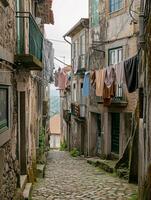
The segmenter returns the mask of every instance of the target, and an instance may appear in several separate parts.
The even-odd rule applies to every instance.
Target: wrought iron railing
[[[121,101],[127,101],[126,96],[124,92],[123,86],[121,85],[117,85],[116,88],[117,86],[116,90],[116,94],[114,98],[112,100],[113,103],[116,103],[117,101],[117,103]]]
[[[70,122],[71,120],[71,114],[70,110],[63,110],[63,117],[66,122]]]
[[[17,54],[30,54],[34,56],[41,61],[42,61],[42,53],[43,39],[43,35],[40,30],[35,20],[31,14],[30,12],[16,12],[17,24]]]
[[[124,92],[123,86],[117,85],[115,97],[112,98],[111,103],[115,104],[118,103],[127,102],[126,94]],[[103,97],[96,96],[95,89],[93,88],[91,88],[90,95],[90,104],[103,104]]]
[[[86,105],[85,104],[71,103],[71,114],[79,118],[85,118],[86,116]]]

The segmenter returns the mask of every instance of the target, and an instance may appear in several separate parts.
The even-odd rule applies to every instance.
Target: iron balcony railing
[[[71,114],[79,118],[85,118],[86,116],[86,105],[85,104],[71,103]]]
[[[117,85],[115,97],[112,98],[111,103],[112,104],[128,103],[127,102],[127,98],[125,92],[124,94],[124,90],[122,86],[118,85]],[[90,104],[103,104],[103,97],[96,96],[95,89],[93,88],[91,88],[90,95]]]
[[[35,20],[31,14],[30,12],[16,12],[17,24],[17,54],[21,55],[25,54],[29,54],[34,56],[35,57],[39,60],[42,61],[42,55],[43,39],[43,35],[40,30]]]
[[[117,101],[117,103],[121,101],[125,101],[126,102],[127,101],[126,96],[124,92],[123,86],[119,85],[115,86],[117,87],[116,90],[116,94],[114,98],[112,100],[113,103],[116,103]]]

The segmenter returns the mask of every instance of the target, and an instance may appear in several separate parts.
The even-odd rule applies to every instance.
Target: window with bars
[[[123,9],[123,0],[110,0],[110,12],[114,12],[120,10],[122,7]]]
[[[8,96],[9,92],[8,87],[2,86],[0,86],[0,133],[4,132],[5,131],[9,128],[9,103]]]

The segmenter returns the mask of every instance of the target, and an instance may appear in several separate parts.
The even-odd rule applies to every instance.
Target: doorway
[[[18,122],[19,126],[18,128],[19,132],[19,157],[20,167],[20,171],[21,175],[25,175],[26,174],[27,164],[27,157],[26,153],[27,155],[26,148],[26,102],[25,104],[26,100],[26,96],[25,91],[21,92],[18,92],[18,116],[19,124]]]
[[[97,137],[95,138],[97,138],[96,147],[96,154],[99,155],[101,154],[101,114],[96,114],[96,118],[97,126],[96,133]]]
[[[119,154],[119,142],[120,126],[120,113],[111,113],[111,152],[114,153]]]

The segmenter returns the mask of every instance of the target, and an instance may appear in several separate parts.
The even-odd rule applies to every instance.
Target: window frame
[[[118,46],[120,47],[116,47],[114,48],[108,49],[108,65],[113,65],[118,63],[122,61],[123,59],[123,48],[122,46]],[[118,61],[113,63],[111,62],[110,57],[110,52],[113,51],[117,52],[117,51],[121,49],[122,51],[122,57],[121,55],[122,58],[120,59],[118,59]],[[116,56],[119,57],[119,55]],[[120,61],[119,62],[119,60],[120,60]]]
[[[108,64],[109,66],[112,65],[116,64],[122,61],[123,61],[123,48],[124,47],[120,46],[118,47],[109,49],[108,52]],[[118,60],[115,62],[111,64],[110,57],[110,51],[120,52],[118,51],[121,50],[122,50],[121,53],[121,59],[119,59],[119,54],[114,57],[118,57]],[[123,90],[121,85],[117,85],[116,97],[122,98],[123,96]]]
[[[7,115],[8,121],[8,126],[7,128],[2,130],[1,128],[0,133],[0,147],[2,146],[11,139],[11,119],[10,112],[11,108],[10,106],[11,104],[10,99],[10,95],[11,89],[10,85],[6,85],[2,83],[1,85],[0,83],[0,88],[6,88],[8,91],[7,102],[8,100],[7,105],[7,113],[8,117]]]
[[[7,91],[6,94],[6,98],[7,104],[6,102],[7,106],[6,104],[7,108],[5,109],[7,109],[6,111],[7,113],[6,112],[7,120],[7,126],[5,126],[1,128],[0,129],[0,134],[8,130],[9,128],[10,119],[9,118],[9,109],[10,111],[9,104],[9,87],[4,85],[0,85],[0,90],[4,90],[3,89]]]
[[[124,8],[124,0],[109,0],[109,13],[111,14],[115,12],[117,12]],[[119,7],[116,9],[115,6],[117,5],[118,7],[120,3],[121,3],[121,7]],[[114,8],[112,11],[111,6],[112,5],[113,6],[114,4]],[[114,3],[111,2],[114,1]],[[117,1],[119,2],[116,2]]]

